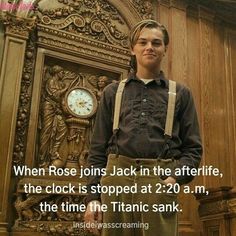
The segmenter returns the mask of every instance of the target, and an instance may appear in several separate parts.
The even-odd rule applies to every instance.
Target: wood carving
[[[98,77],[93,75],[94,76],[92,76],[88,78],[88,82],[93,86],[94,90],[94,92],[98,100],[99,101],[101,97],[103,89],[109,84],[112,82],[107,76],[103,75]]]
[[[75,227],[72,222],[83,223],[83,213],[79,210],[72,210],[84,203],[83,202],[83,195],[79,194],[78,181],[74,181],[71,179],[60,178],[60,180],[51,180],[46,177],[38,178],[23,178],[19,181],[17,191],[17,198],[14,204],[18,215],[18,219],[15,222],[14,228],[20,228],[22,232],[27,231],[46,232],[52,235],[87,235],[84,228],[80,227]],[[45,190],[47,186],[54,184],[61,187],[65,186],[69,181],[74,187],[76,194],[72,195],[68,194],[46,194]],[[42,193],[38,194],[25,194],[23,185],[30,183],[34,186],[42,186]],[[55,204],[59,207],[57,211],[40,211],[40,203]],[[85,182],[81,182],[82,185],[85,185]],[[72,208],[68,208],[69,204]],[[65,206],[62,209],[62,204]]]
[[[31,194],[24,198],[24,194],[18,194],[17,198],[14,204],[19,218],[17,219],[20,221],[25,221],[29,220],[40,219],[40,217],[39,215],[43,213],[39,211],[34,208],[39,202],[48,197],[50,196],[46,194],[41,195],[35,194]]]
[[[107,76],[103,75],[98,76],[82,73],[77,74],[66,70],[59,65],[55,65],[50,67],[46,66],[45,70],[43,86],[43,93],[41,105],[40,139],[39,146],[39,155],[38,160],[39,166],[47,168],[50,165],[54,165],[58,167],[73,167],[78,168],[82,165],[86,165],[86,159],[88,152],[91,129],[93,126],[93,121],[92,117],[84,118],[80,118],[70,113],[68,106],[65,100],[68,92],[78,87],[85,87],[89,88],[99,101],[101,93],[105,86],[109,84],[111,81]],[[64,152],[60,153],[60,149],[63,145]]]
[[[27,136],[30,119],[30,107],[32,94],[33,78],[37,47],[61,52],[83,58],[89,58],[96,63],[104,63],[111,62],[119,69],[129,68],[129,60],[130,54],[128,46],[128,36],[129,28],[119,12],[108,1],[102,0],[55,0],[50,10],[41,0],[37,4],[37,37],[31,38],[27,44],[21,89],[20,101],[17,120],[17,128],[13,163],[23,165],[27,140]],[[101,97],[104,88],[113,81],[109,75],[118,73],[113,71],[105,72],[108,68],[101,68],[100,73],[98,67],[93,70],[97,72],[84,73],[86,65],[83,64],[83,73],[76,69],[71,69],[70,63],[66,62],[55,63],[50,56],[46,56],[42,66],[44,70],[39,88],[41,97],[38,101],[39,108],[36,125],[38,129],[34,150],[35,156],[32,156],[32,165],[47,169],[50,164],[59,167],[77,168],[79,173],[80,165],[86,166],[90,139],[93,128],[95,116],[82,119],[69,113],[65,105],[65,97],[69,90],[78,87],[84,87],[92,91],[98,102]],[[64,194],[49,194],[44,191],[39,194],[26,194],[22,188],[22,182],[30,183],[36,186],[50,185],[52,182],[62,186],[72,179],[54,177],[49,180],[47,175],[43,180],[38,176],[26,180],[24,176],[19,182],[16,196],[15,207],[19,218],[15,222],[15,230],[28,231],[47,232],[53,235],[87,235],[83,228],[73,227],[72,222],[82,222],[83,213],[79,212],[65,212],[60,209],[55,212],[40,212],[40,202],[59,205],[63,202],[78,204],[82,203],[84,195],[77,193],[73,196]],[[144,11],[139,13],[148,17],[150,6],[149,1],[145,1]],[[26,24],[25,30],[29,30],[30,22]],[[15,31],[10,31],[15,34],[19,32],[13,27]],[[23,37],[29,36],[18,33]],[[92,68],[90,64],[87,71]],[[15,22],[9,24],[15,25]]]
[[[16,165],[22,165],[24,162],[24,158],[27,139],[27,134],[29,119],[30,108],[32,89],[33,76],[35,63],[36,52],[35,41],[35,35],[32,33],[27,43],[25,55],[24,65],[21,83],[21,90],[17,117],[16,132],[14,148],[13,157],[13,164]]]
[[[17,17],[15,15],[8,12],[7,11],[4,15],[3,13],[3,22],[6,27],[6,34],[7,34],[20,38],[28,39],[29,33],[36,25],[36,19],[35,17],[31,18],[26,18],[28,19]]]
[[[153,5],[151,0],[132,0],[133,3],[136,7],[140,15],[143,19],[152,19],[154,18],[153,11]]]
[[[59,154],[59,148],[62,142],[65,138],[67,133],[67,128],[61,105],[62,96],[64,95],[68,88],[70,84],[65,83],[66,74],[69,72],[65,72],[62,67],[56,65],[46,69],[45,77],[46,81],[45,90],[45,99],[43,103],[42,128],[40,135],[39,163],[39,167],[46,167],[50,164],[57,163],[58,167],[63,165],[63,161],[61,156]]]
[[[127,29],[122,18],[120,16],[117,10],[111,5],[107,2],[103,0],[89,1],[85,0],[81,1],[62,1],[58,0],[58,7],[49,10],[39,5],[38,12],[39,10],[39,22],[50,27],[72,33],[85,36],[89,38],[107,43],[124,47],[128,48],[128,42]]]

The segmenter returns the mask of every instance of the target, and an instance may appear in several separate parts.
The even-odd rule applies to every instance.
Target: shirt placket
[[[148,100],[149,102],[148,93],[148,87],[145,85],[142,90],[141,99],[141,103],[140,120],[140,127],[142,128],[146,128],[147,126],[148,109]]]

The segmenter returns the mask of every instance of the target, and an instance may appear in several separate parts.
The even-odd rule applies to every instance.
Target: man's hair
[[[148,28],[152,29],[153,28],[157,28],[161,30],[163,34],[163,40],[166,47],[169,43],[169,37],[168,33],[166,29],[163,25],[156,21],[155,20],[147,19],[148,20],[143,20],[137,23],[131,30],[129,40],[130,38],[130,46],[132,50],[137,41],[139,37],[141,32],[144,28]]]

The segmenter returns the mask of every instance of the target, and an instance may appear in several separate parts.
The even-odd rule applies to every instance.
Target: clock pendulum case
[[[66,114],[66,122],[68,126],[68,135],[67,139],[68,143],[68,155],[65,167],[72,168],[80,169],[80,167],[83,162],[81,159],[81,155],[84,150],[85,146],[86,138],[86,131],[91,124],[90,120],[94,115],[97,109],[98,104],[95,96],[92,91],[87,88],[83,87],[75,87],[68,90],[63,100],[62,105],[64,110]]]

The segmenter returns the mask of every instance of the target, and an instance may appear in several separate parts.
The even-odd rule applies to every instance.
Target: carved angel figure
[[[105,75],[99,76],[97,79],[97,77],[93,75],[88,78],[88,82],[95,88],[95,94],[97,98],[98,102],[100,100],[102,93],[103,89],[110,83],[111,83],[110,79],[106,76]]]
[[[63,161],[58,152],[60,146],[65,137],[67,132],[67,127],[63,115],[61,106],[61,102],[62,96],[66,92],[68,88],[68,84],[66,84],[63,80],[65,73],[62,67],[55,65],[55,66],[48,68],[48,77],[46,83],[45,90],[45,100],[43,104],[42,125],[42,129],[40,135],[39,161],[40,167],[48,167],[49,164],[54,164],[58,167],[63,166]]]
[[[106,76],[100,76],[99,75],[97,84],[98,86],[98,90],[97,95],[100,99],[103,90],[110,82],[108,77]]]

